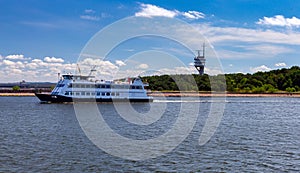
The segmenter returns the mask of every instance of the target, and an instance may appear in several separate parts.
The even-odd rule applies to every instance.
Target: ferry
[[[51,93],[35,93],[35,96],[38,97],[41,102],[46,103],[53,103],[76,102],[127,102],[125,101],[134,102],[153,102],[153,97],[148,96],[146,88],[150,84],[143,83],[140,77],[133,79],[134,80],[129,79],[125,82],[118,81],[100,80],[94,80],[95,76],[87,75],[88,76],[81,75],[65,74],[60,77],[60,79]]]

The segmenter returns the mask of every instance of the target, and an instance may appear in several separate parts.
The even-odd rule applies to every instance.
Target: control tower
[[[206,59],[205,58],[205,44],[203,44],[202,57],[201,54],[201,50],[197,50],[198,54],[197,57],[194,58],[194,65],[197,70],[201,76],[202,75],[204,74],[204,68]]]

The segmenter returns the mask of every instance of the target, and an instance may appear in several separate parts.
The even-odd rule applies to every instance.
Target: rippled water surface
[[[154,171],[171,172],[199,172],[203,171],[224,172],[300,172],[300,98],[227,98],[225,111],[222,120],[215,133],[208,143],[202,146],[198,145],[199,137],[211,106],[212,100],[204,97],[200,101],[193,98],[187,101],[178,101],[179,98],[170,98],[166,100],[156,99],[153,103],[147,104],[140,103],[132,104],[134,110],[141,113],[146,112],[151,108],[157,107],[163,103],[167,105],[164,113],[159,120],[146,126],[129,123],[120,117],[112,104],[98,104],[104,119],[115,132],[125,137],[138,140],[152,139],[167,132],[174,124],[182,104],[187,104],[191,109],[200,105],[200,110],[197,121],[192,131],[184,141],[172,151],[159,157],[141,161],[126,160],[106,153],[93,144],[84,133],[77,120],[72,104],[40,104],[35,97],[0,97],[0,172],[132,172],[150,172]]]

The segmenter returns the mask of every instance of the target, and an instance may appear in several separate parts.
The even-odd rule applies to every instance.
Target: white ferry
[[[147,92],[145,88],[149,85],[143,82],[139,77],[134,79],[133,81],[129,80],[126,82],[98,80],[94,80],[95,76],[87,76],[79,75],[67,74],[62,76],[55,87],[51,93],[34,93],[39,98],[41,102],[59,103],[68,102],[118,102],[122,101],[139,102],[152,102],[153,98],[147,95]]]

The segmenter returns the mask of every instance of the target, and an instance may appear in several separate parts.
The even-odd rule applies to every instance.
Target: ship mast
[[[89,74],[88,73],[89,78],[92,74],[92,73],[96,71],[96,65],[94,65],[91,70]]]
[[[197,70],[199,73],[199,75],[203,75],[204,73],[204,68],[206,59],[205,58],[205,43],[203,43],[202,57],[201,54],[201,50],[196,50],[198,54],[194,59],[194,65]]]

